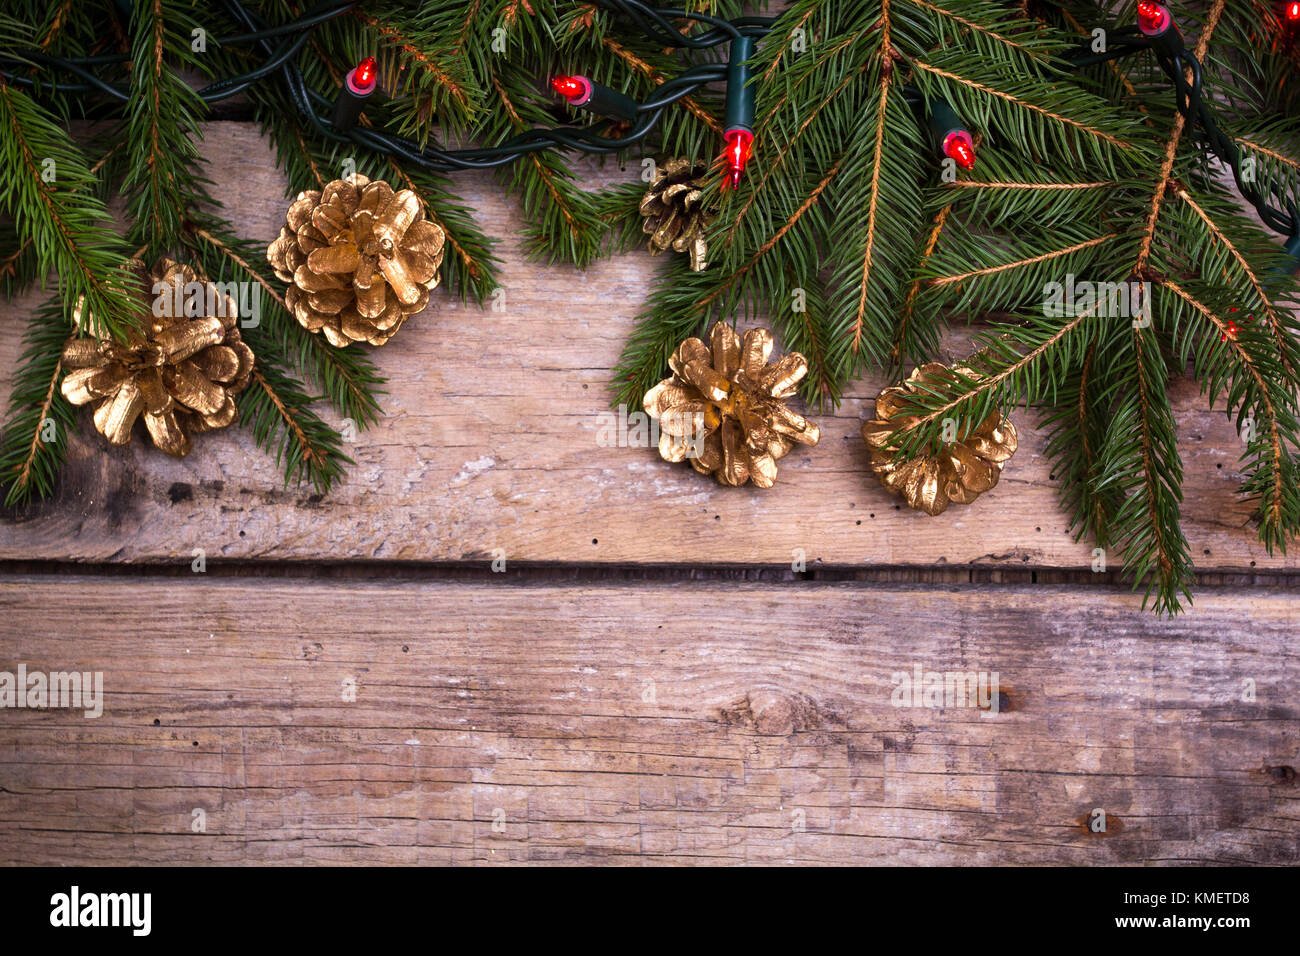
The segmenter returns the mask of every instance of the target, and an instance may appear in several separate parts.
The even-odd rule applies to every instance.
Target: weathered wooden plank
[[[489,233],[502,237],[504,311],[482,311],[440,298],[435,309],[413,320],[376,358],[391,381],[384,421],[361,436],[352,451],[358,465],[348,482],[322,500],[301,489],[284,489],[277,467],[241,431],[205,436],[189,459],[177,462],[142,446],[108,451],[87,422],[73,443],[66,481],[59,497],[17,519],[0,518],[0,559],[49,558],[188,562],[194,548],[225,558],[362,558],[445,561],[486,556],[499,548],[512,560],[601,562],[790,563],[797,548],[814,565],[981,565],[1085,569],[1093,562],[1091,544],[1071,541],[1033,416],[1018,415],[1024,443],[998,488],[973,506],[934,519],[902,509],[871,477],[858,429],[882,381],[857,382],[836,414],[818,416],[824,436],[819,448],[800,449],[782,464],[778,487],[769,491],[721,488],[686,468],[660,462],[652,449],[600,448],[598,434],[611,370],[651,280],[655,261],[642,252],[600,262],[585,273],[525,261],[515,206],[485,174],[459,180]],[[1203,568],[1296,568],[1300,553],[1269,558],[1257,542],[1246,504],[1237,497],[1239,441],[1225,415],[1208,412],[1194,388],[1180,384],[1175,397],[1185,456],[1185,525],[1195,556]],[[268,147],[248,124],[214,123],[206,128],[205,150],[233,221],[243,235],[268,239],[276,234],[286,204]],[[0,336],[0,390],[20,349],[17,334]],[[0,323],[14,330],[38,297],[0,307]]]
[[[1203,592],[1193,616],[1155,620],[1124,594],[1081,595],[1054,588],[917,589],[853,586],[518,586],[508,570],[481,583],[256,581],[251,579],[26,577],[0,579],[1,669],[103,671],[104,716],[93,720],[65,710],[0,710],[0,863],[464,862],[1293,863],[1300,859],[1300,790],[1295,779],[1300,711],[1300,605],[1284,596]],[[995,671],[1010,710],[894,708],[895,672]],[[1084,825],[1096,808],[1107,812],[1108,833],[1094,836]],[[206,832],[192,832],[195,809],[206,813]]]

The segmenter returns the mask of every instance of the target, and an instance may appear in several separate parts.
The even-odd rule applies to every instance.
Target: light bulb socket
[[[629,97],[579,74],[563,78],[578,84],[583,90],[577,97],[571,97],[557,90],[566,103],[571,106],[600,114],[609,118],[631,123],[637,119],[639,112],[638,104]]]
[[[604,116],[630,123],[635,122],[639,113],[638,104],[628,96],[600,84],[590,81],[591,92],[583,108]]]
[[[753,56],[755,45],[751,37],[741,36],[731,41],[729,51],[724,122],[724,130],[744,130],[752,135],[755,113],[755,88],[750,81],[751,75],[748,61]]]
[[[358,83],[357,78],[358,68],[354,68],[346,75],[336,103],[331,125],[340,130],[347,130],[355,125],[366,104],[377,89],[377,77],[372,75],[367,83]]]
[[[928,123],[931,135],[937,148],[941,150],[947,135],[954,130],[966,128],[951,105],[947,100],[940,98],[931,98],[928,103]]]
[[[1149,5],[1158,9],[1159,15],[1153,20],[1149,20],[1139,12],[1138,23],[1139,31],[1151,41],[1152,48],[1160,55],[1171,58],[1177,57],[1186,47],[1185,40],[1170,10],[1162,4],[1153,3]]]

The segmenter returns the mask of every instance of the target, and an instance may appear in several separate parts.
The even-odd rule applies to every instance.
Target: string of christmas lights
[[[278,72],[298,112],[324,137],[337,143],[350,141],[438,172],[506,165],[536,151],[556,148],[601,154],[623,151],[650,134],[667,108],[707,83],[726,82],[722,159],[727,184],[738,187],[754,149],[755,88],[748,68],[757,44],[770,33],[776,18],[750,17],[728,20],[689,10],[652,7],[640,0],[592,0],[596,4],[628,20],[655,41],[674,48],[702,52],[729,43],[727,61],[702,63],[663,83],[650,100],[640,103],[581,74],[551,77],[550,89],[571,108],[599,115],[626,125],[618,137],[604,136],[591,127],[568,126],[530,129],[496,146],[449,149],[418,143],[357,123],[379,86],[375,59],[369,56],[348,73],[333,102],[307,85],[294,59],[316,26],[353,9],[360,0],[333,3],[277,27],[265,23],[236,0],[223,0],[224,7],[247,32],[214,40],[221,45],[255,44],[267,57],[257,69],[209,84],[196,94],[209,103],[234,95],[252,83]],[[1293,204],[1278,209],[1256,184],[1243,178],[1240,148],[1221,129],[1203,95],[1201,64],[1186,46],[1171,10],[1164,3],[1138,0],[1136,24],[1113,34],[1106,53],[1094,54],[1088,47],[1066,61],[1076,70],[1146,50],[1152,51],[1175,89],[1177,109],[1201,134],[1204,147],[1231,168],[1238,189],[1270,229],[1286,237],[1286,250],[1300,266],[1300,213]],[[67,92],[97,92],[126,103],[129,93],[99,77],[93,69],[126,62],[126,55],[64,59],[32,50],[0,54],[0,74],[6,81],[40,89],[43,84]],[[950,105],[941,99],[926,100],[910,86],[903,91],[931,138],[937,157],[950,159],[963,171],[976,165],[975,138]],[[71,75],[81,82],[61,83],[42,73],[31,75],[14,70],[15,64],[41,67]],[[1300,30],[1300,0],[1280,4],[1279,20]],[[693,34],[678,29],[681,21],[691,21],[705,28]]]
[[[95,67],[125,64],[131,59],[126,53],[64,59],[35,50],[17,52],[0,51],[0,74],[7,82],[37,90],[47,87],[52,91],[77,93],[100,92],[119,102],[129,102],[129,90],[112,85],[91,71]],[[278,48],[268,49],[268,60],[252,71],[215,82],[197,91],[196,95],[206,102],[215,102],[237,94],[253,83],[281,69],[306,43],[315,27],[353,9],[361,0],[342,0],[277,27],[268,27],[232,36],[211,38],[214,45],[228,47],[261,42],[277,37],[287,37]],[[34,74],[18,72],[14,67],[41,66],[53,71]],[[79,78],[81,83],[59,82],[57,72],[67,73]]]

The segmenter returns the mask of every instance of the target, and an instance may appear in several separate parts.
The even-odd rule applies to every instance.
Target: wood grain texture
[[[324,498],[282,484],[279,470],[242,430],[204,436],[190,457],[177,462],[137,442],[127,450],[107,450],[84,416],[58,498],[18,516],[0,516],[0,560],[188,562],[195,547],[214,559],[347,559],[460,561],[502,550],[513,560],[597,563],[789,564],[799,548],[810,564],[840,565],[1088,568],[1093,545],[1071,541],[1034,415],[1017,413],[1023,445],[994,493],[936,519],[910,512],[875,484],[858,431],[882,382],[872,377],[853,385],[837,413],[819,416],[823,442],[783,460],[776,489],[723,489],[686,468],[663,463],[651,449],[601,448],[596,440],[611,370],[654,276],[655,260],[640,252],[600,262],[585,272],[527,262],[521,250],[517,208],[488,175],[465,175],[457,180],[488,233],[500,237],[506,311],[482,311],[438,297],[434,308],[411,321],[375,358],[390,381],[385,418],[351,449],[358,464],[346,483]],[[1175,386],[1185,472],[1185,526],[1198,566],[1211,569],[1300,568],[1300,552],[1270,558],[1258,544],[1247,505],[1236,494],[1241,443],[1223,413],[1209,412],[1192,385]],[[229,196],[229,217],[242,235],[269,240],[277,233],[287,201],[268,146],[249,124],[207,124],[204,147],[219,196]],[[12,334],[0,337],[0,390],[6,391],[20,341]],[[0,322],[12,330],[40,298],[34,293],[0,309]],[[610,167],[592,181],[632,175]]]
[[[470,862],[591,863],[1294,863],[1300,860],[1299,649],[1300,606],[1283,596],[1202,594],[1195,615],[1165,622],[1141,613],[1126,595],[1088,601],[1060,588],[911,589],[853,586],[518,586],[507,572],[474,584],[38,577],[0,579],[1,668],[104,671],[106,710],[99,720],[64,711],[0,710],[0,863]],[[893,708],[894,671],[995,671],[1012,709],[990,717],[974,709]],[[1107,811],[1108,833],[1094,836],[1083,824],[1096,807]],[[206,811],[206,833],[190,832],[193,809]],[[1244,680],[1256,681],[1256,700],[1243,701]],[[341,699],[348,679],[356,680],[355,702]]]

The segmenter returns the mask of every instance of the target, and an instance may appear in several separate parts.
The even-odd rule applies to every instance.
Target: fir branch
[[[1116,60],[1108,61],[1105,65],[1122,84],[1127,94],[1135,99],[1138,97],[1137,89],[1123,72],[1120,65]],[[1080,22],[1068,9],[1060,8],[1058,12],[1062,18],[1074,31],[1079,37],[1091,37],[1091,31],[1083,26]],[[1144,113],[1146,108],[1140,107]]]
[[[1182,610],[1181,598],[1191,599],[1192,564],[1186,539],[1182,532],[1180,518],[1182,468],[1176,447],[1176,429],[1165,388],[1167,369],[1150,329],[1133,327],[1130,343],[1135,361],[1124,370],[1122,395],[1109,426],[1098,488],[1116,487],[1125,498],[1114,521],[1116,536],[1124,553],[1127,570],[1133,575],[1136,589],[1145,585],[1144,606],[1154,598],[1154,607],[1159,613],[1174,614]]]
[[[1077,242],[1064,248],[1054,249],[1044,253],[1009,262],[1003,262],[996,265],[955,274],[939,275],[929,280],[930,286],[941,286],[951,284],[960,284],[972,279],[993,275],[1010,270],[1031,267],[1109,242],[1116,238],[1112,233]]]
[[[733,242],[746,215],[763,194],[763,190],[770,180],[780,172],[787,159],[798,154],[794,148],[801,138],[814,124],[823,111],[868,67],[864,65],[858,72],[847,75],[824,97],[809,110],[807,116],[785,142],[785,148],[778,151],[764,170],[761,178],[734,216],[726,238],[727,245]],[[772,121],[786,101],[778,100],[771,108],[760,128],[760,136],[772,129]]]
[[[735,272],[691,272],[683,259],[676,258],[651,296],[646,310],[637,318],[634,332],[624,349],[613,375],[616,402],[638,407],[645,392],[663,377],[672,351],[683,338],[703,332],[711,318],[726,315],[735,301],[735,285],[775,247],[818,202],[840,171],[839,161],[827,172],[805,200],[761,247]],[[804,394],[812,403],[825,397],[821,390],[828,380],[825,371],[816,368],[809,377],[816,385],[811,387],[805,379]],[[819,391],[809,392],[815,386]]]
[[[128,255],[124,242],[111,231],[112,217],[90,187],[94,180],[83,155],[50,114],[21,91],[0,80],[0,161],[11,173],[0,185],[0,208],[16,221],[18,245],[29,240],[34,251],[34,275],[57,274],[65,310],[63,328],[71,328],[72,314],[80,302],[83,327],[122,339],[139,321],[139,305],[128,295],[129,277],[125,271]],[[45,181],[50,170],[54,173],[52,181]]]
[[[63,323],[63,306],[55,296],[32,314],[24,339],[25,349],[17,364],[6,420],[0,435],[0,487],[5,507],[22,506],[34,499],[48,497],[53,491],[57,475],[66,456],[68,436],[75,430],[75,411],[57,389],[62,370],[61,354],[71,328]]]
[[[762,75],[764,82],[771,81],[784,62],[786,51],[794,46],[792,42],[797,30],[806,33],[808,21],[822,9],[818,3],[802,3],[803,10],[794,9],[787,12],[783,21],[774,32],[784,41],[776,45],[776,52],[766,67]]]
[[[381,74],[385,79],[384,88],[398,100],[399,135],[417,135],[421,142],[426,141],[433,123],[438,120],[449,129],[461,130],[473,120],[483,96],[456,47],[446,45],[437,29],[437,14],[428,10],[410,10],[399,4],[382,6],[373,13],[356,7],[350,13],[368,27],[377,40]]]
[[[787,285],[803,288],[805,293],[804,308],[783,313],[780,323],[783,343],[787,352],[798,351],[808,359],[809,373],[800,390],[810,406],[823,410],[837,405],[841,399],[844,380],[834,374],[833,348],[821,318],[828,315],[831,309],[823,282],[817,279],[810,281],[791,276],[787,280]]]
[[[180,246],[189,210],[201,202],[212,202],[204,188],[211,183],[201,172],[203,164],[195,140],[201,136],[197,120],[207,111],[204,104],[176,73],[168,59],[187,69],[203,73],[207,67],[190,49],[190,33],[197,25],[175,0],[135,0],[132,19],[132,106],[120,135],[131,150],[131,160],[123,189],[132,221],[126,238],[131,245],[142,245],[149,260]]]
[[[924,354],[934,354],[938,345],[938,334],[933,323],[927,323],[919,333],[915,331],[916,301],[925,280],[921,274],[927,267],[944,230],[953,209],[953,204],[947,204],[937,214],[917,266],[918,275],[909,285],[897,326],[894,331],[893,342],[889,355],[892,370],[897,373],[910,357],[920,363]]]
[[[46,27],[42,32],[39,47],[42,51],[48,50],[65,26],[75,0],[64,0],[50,11],[50,18]]]
[[[300,148],[300,153],[307,165],[313,179],[318,187],[322,188],[327,185],[327,181],[321,172],[320,168],[305,140],[301,126],[295,125],[293,131],[294,137]]]
[[[657,87],[665,82],[664,75],[643,59],[637,56],[621,44],[607,36],[603,36],[601,42],[623,62],[640,74],[652,80]],[[682,105],[698,119],[720,136],[723,132],[721,124],[714,115],[702,106],[695,97],[687,96],[681,99]]]
[[[1234,141],[1254,152],[1264,156],[1276,162],[1300,171],[1300,159],[1293,159],[1259,142],[1254,141],[1246,137],[1236,136]]]
[[[884,149],[886,124],[893,69],[883,69],[880,84],[880,96],[874,123],[874,142],[872,151],[869,195],[867,208],[866,239],[862,257],[860,292],[856,311],[853,317],[850,349],[855,356],[861,351],[867,314],[868,293],[871,286],[871,274],[877,238],[877,216],[880,205],[880,188],[881,172],[885,157]],[[881,20],[883,32],[881,44],[883,56],[891,56],[890,14],[888,0],[882,0]]]
[[[1297,428],[1293,395],[1280,385],[1280,370],[1262,365],[1266,353],[1251,348],[1245,335],[1232,327],[1205,303],[1173,281],[1166,279],[1160,284],[1190,306],[1212,326],[1226,349],[1235,355],[1239,366],[1249,378],[1249,383],[1229,383],[1230,404],[1251,411],[1263,419],[1267,462],[1262,471],[1271,477],[1271,482],[1258,490],[1261,539],[1271,551],[1276,547],[1284,551],[1287,538],[1300,530],[1296,515],[1297,501],[1300,495],[1294,486],[1288,490],[1285,480],[1287,474],[1294,471],[1287,447],[1295,445]]]
[[[980,82],[920,60],[912,60],[910,65],[914,68],[959,85],[986,96],[998,98],[1019,108],[1030,111],[1059,125],[1072,128],[1121,149],[1130,149],[1133,145],[1104,130],[1080,121],[1068,115],[1054,111],[1031,101],[1023,96],[997,89],[988,84]]]
[[[286,487],[291,481],[312,484],[319,493],[327,493],[343,476],[345,466],[354,463],[343,451],[339,432],[321,420],[310,408],[311,398],[300,390],[282,370],[287,358],[277,352],[269,339],[263,338],[259,344],[259,362],[252,375],[251,385],[239,396],[241,422],[251,429],[258,445],[269,453],[274,453],[277,465],[284,469]]]
[[[646,221],[640,214],[639,207],[648,187],[646,181],[634,180],[598,189],[591,194],[594,209],[599,219],[606,224],[610,251],[623,254],[645,241],[644,225]]]
[[[589,196],[574,184],[572,174],[555,154],[533,152],[514,166],[515,185],[521,188],[524,212],[530,221],[526,231],[526,246],[533,255],[546,258],[553,263],[559,258],[585,268],[598,254],[603,230]],[[492,82],[510,127],[516,132],[525,130],[529,126],[502,80],[494,74]]]
[[[1058,369],[1069,369],[1076,358],[1072,350],[1079,341],[1089,341],[1096,336],[1097,308],[1094,304],[1060,325],[1038,318],[1026,317],[1021,324],[997,324],[977,337],[977,351],[964,363],[973,367],[975,376],[954,375],[952,379],[910,398],[909,422],[890,436],[889,445],[908,458],[938,446],[942,419],[951,418],[972,429],[998,408],[1047,400],[1053,391],[1053,380],[1044,373],[1043,366],[1055,363]]]
[[[1171,183],[1170,179],[1186,124],[1185,116],[1180,112],[1176,115],[1166,146],[1163,160],[1153,193],[1134,273],[1140,275],[1145,273],[1162,206]],[[1197,60],[1204,60],[1212,36],[1226,5],[1226,0],[1215,0],[1195,49]],[[1190,69],[1187,76],[1190,83]]]
[[[1046,432],[1045,453],[1054,463],[1053,469],[1060,481],[1060,496],[1063,507],[1070,513],[1076,541],[1088,536],[1102,549],[1109,547],[1109,516],[1119,509],[1118,498],[1099,486],[1099,451],[1103,442],[1109,411],[1096,374],[1095,366],[1099,341],[1095,338],[1088,347],[1079,366],[1071,371],[1062,384],[1057,404],[1048,410],[1044,418],[1044,428]]]
[[[966,17],[925,0],[906,0],[910,4],[937,15],[940,23],[948,22],[960,28],[960,32],[954,29],[950,35],[956,37],[963,31],[969,31],[979,37],[985,38],[1044,66],[1050,65],[1051,59],[1042,47],[1049,45],[1042,35],[1034,31],[1021,30],[1019,35],[1004,31],[996,30],[970,17]]]
[[[1179,186],[1175,192],[1176,196],[1187,205],[1204,224],[1215,241],[1223,245],[1257,294],[1264,308],[1269,327],[1276,341],[1281,359],[1287,370],[1294,374],[1295,366],[1290,352],[1293,347],[1288,338],[1281,318],[1262,282],[1242,252],[1211,217],[1202,206],[1195,201],[1186,188]],[[1166,282],[1171,289],[1175,288],[1172,283]]]
[[[713,290],[699,301],[698,308],[704,309],[721,296],[728,292],[766,255],[779,245],[782,240],[796,225],[803,216],[818,203],[822,194],[840,172],[845,157],[841,156],[807,197],[766,242],[750,256],[746,262]]]
[[[8,301],[36,278],[36,264],[35,249],[31,235],[20,239],[14,231],[6,229],[0,235],[0,291]]]
[[[949,189],[1050,191],[1054,192],[1089,189],[1112,188],[1117,184],[1112,181],[1084,182],[1007,182],[964,180],[954,180],[945,187]]]

